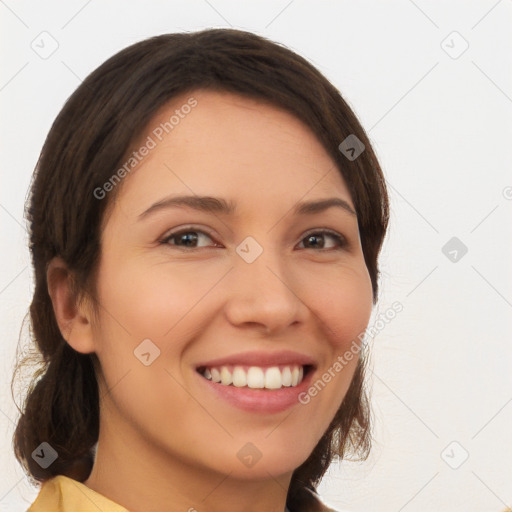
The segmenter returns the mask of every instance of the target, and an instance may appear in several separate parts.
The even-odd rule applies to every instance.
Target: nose
[[[269,249],[264,251],[257,259],[250,263],[240,257],[236,256],[233,270],[230,277],[231,281],[229,286],[230,294],[225,307],[226,316],[231,324],[239,328],[246,328],[250,326],[263,330],[266,335],[279,333],[294,324],[301,324],[307,319],[308,308],[300,295],[299,281],[293,273],[292,268],[286,268],[286,262],[276,252]]]

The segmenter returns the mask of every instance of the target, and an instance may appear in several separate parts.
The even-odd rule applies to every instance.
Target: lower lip
[[[314,374],[314,369],[310,369],[300,384],[294,387],[283,387],[277,390],[259,389],[253,389],[245,387],[226,386],[212,381],[195,372],[202,383],[215,394],[232,405],[238,408],[249,412],[266,413],[276,413],[281,412],[299,403],[298,396],[307,390]]]

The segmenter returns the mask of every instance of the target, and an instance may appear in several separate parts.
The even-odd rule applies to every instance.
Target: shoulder
[[[104,510],[110,512],[128,512],[125,508],[117,504],[78,481],[63,475],[57,475],[43,483],[35,500],[27,510],[26,512],[47,512],[50,510],[53,512],[90,512],[92,503],[94,506],[94,510]]]

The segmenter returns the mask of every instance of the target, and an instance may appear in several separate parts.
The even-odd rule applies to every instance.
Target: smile
[[[296,387],[303,381],[304,375],[308,373],[311,365],[304,365],[292,364],[294,365],[264,366],[228,365],[205,367],[200,367],[197,370],[204,378],[221,385],[242,388],[276,390],[286,387]]]

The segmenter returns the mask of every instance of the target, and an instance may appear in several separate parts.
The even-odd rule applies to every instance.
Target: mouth
[[[278,351],[248,351],[229,355],[212,360],[204,360],[196,364],[194,368],[198,385],[211,399],[251,413],[264,414],[271,414],[280,413],[290,408],[301,404],[299,397],[306,392],[312,381],[319,365],[316,359],[312,356],[291,350],[282,350]]]
[[[221,386],[267,391],[273,391],[285,388],[297,388],[303,381],[314,369],[314,365],[308,364],[303,365],[298,364],[263,366],[251,366],[239,364],[241,365],[199,366],[196,370],[203,378]]]

